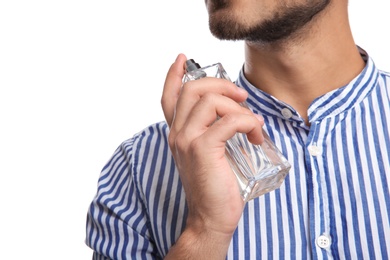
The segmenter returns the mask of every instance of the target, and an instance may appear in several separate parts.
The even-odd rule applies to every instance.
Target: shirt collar
[[[362,72],[350,82],[346,85],[325,94],[315,99],[309,107],[308,112],[309,122],[317,121],[329,116],[334,116],[343,112],[351,108],[360,102],[369,94],[376,84],[379,74],[379,72],[373,61],[364,50],[359,47],[360,54],[366,63],[366,65]],[[299,115],[293,107],[260,90],[255,87],[245,78],[243,68],[242,68],[236,83],[239,86],[245,89],[249,94],[247,101],[249,108],[256,112],[265,116],[276,116],[284,119],[303,123],[303,119]]]

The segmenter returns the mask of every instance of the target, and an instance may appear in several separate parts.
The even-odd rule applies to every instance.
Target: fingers
[[[172,124],[171,131],[176,132],[180,130],[183,126],[187,120],[189,115],[193,109],[195,105],[199,102],[204,103],[210,102],[210,100],[200,100],[206,96],[211,94],[209,93],[214,93],[221,96],[227,97],[226,101],[230,105],[236,103],[234,107],[240,107],[236,102],[242,102],[246,99],[247,95],[246,91],[238,87],[233,83],[229,81],[224,79],[212,78],[205,78],[197,80],[188,82],[183,85],[180,95],[180,98],[177,100],[175,116],[174,117],[174,123]],[[215,112],[211,111],[210,113],[215,116]]]
[[[259,121],[252,112],[238,104],[247,98],[247,92],[228,80],[210,77],[187,82],[183,85],[182,80],[185,73],[184,68],[186,56],[180,53],[168,71],[161,100],[162,106],[166,120],[170,127],[170,131],[169,142],[171,147],[175,146],[178,140],[194,140],[201,136],[205,133],[204,137],[214,141],[215,144],[219,142],[225,142],[237,132],[242,132],[247,134],[249,141],[256,144],[263,142],[263,137],[261,129],[262,125],[262,117]],[[190,143],[185,141],[178,141],[185,147]],[[213,124],[217,117],[221,117],[217,124]],[[210,131],[206,132],[210,127]]]
[[[204,137],[206,143],[209,142],[209,139],[218,138],[221,142],[225,143],[229,139],[238,132],[246,134],[249,141],[254,144],[261,144],[264,140],[262,129],[264,122],[263,118],[252,114],[232,113],[224,116],[220,119],[213,125],[212,125],[207,133]]]
[[[166,79],[164,84],[163,95],[162,93],[161,103],[164,115],[168,125],[171,125],[174,116],[176,103],[177,102],[182,84],[182,79],[185,73],[184,69],[184,65],[187,58],[184,54],[179,54],[174,62],[171,66],[167,74]]]
[[[233,136],[236,132],[246,133],[249,141],[255,144],[259,144],[263,142],[262,127],[264,123],[262,117],[254,115],[250,110],[241,106],[230,98],[211,93],[210,93],[203,96],[194,106],[188,116],[186,121],[175,139],[175,142],[171,144],[182,150],[190,149],[190,144],[192,140],[198,139],[197,142],[201,142],[207,145],[214,143],[218,146],[224,146],[225,142]],[[217,116],[219,118],[216,122]]]

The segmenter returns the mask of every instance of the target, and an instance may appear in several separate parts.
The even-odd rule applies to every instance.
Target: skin
[[[161,102],[166,120],[170,127],[169,144],[175,160],[186,195],[189,211],[185,229],[174,246],[170,250],[165,259],[225,259],[229,245],[244,208],[244,203],[239,194],[235,178],[225,157],[225,142],[237,132],[245,132],[252,143],[259,144],[264,140],[261,131],[263,124],[262,118],[236,104],[246,99],[247,93],[226,80],[206,78],[188,82],[182,86],[183,69],[186,58],[184,54],[179,54],[176,60],[169,69],[164,86]],[[332,1],[308,20],[304,25],[294,28],[278,27],[290,32],[281,37],[273,35],[254,37],[250,29],[278,17],[285,11],[307,5],[310,0],[241,0],[221,1],[205,0],[209,14],[211,31],[221,21],[232,20],[238,25],[236,32],[223,33],[218,37],[228,39],[237,39],[237,31],[247,30],[249,35],[240,36],[245,42],[245,59],[244,70],[246,78],[256,87],[289,104],[297,110],[307,125],[311,125],[307,115],[307,109],[314,99],[349,82],[363,70],[364,65],[353,39],[348,20],[347,0]],[[216,115],[222,117],[213,125]]]

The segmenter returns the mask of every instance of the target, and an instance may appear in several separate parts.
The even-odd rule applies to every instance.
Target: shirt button
[[[316,240],[316,244],[321,248],[328,248],[330,245],[330,239],[329,237],[325,235],[323,235],[319,236]]]
[[[315,156],[317,156],[321,154],[321,148],[315,145],[312,145],[308,147],[308,152],[309,150],[310,155]]]
[[[291,118],[293,114],[292,114],[291,110],[287,108],[283,108],[281,111],[282,114],[285,119],[287,119]]]

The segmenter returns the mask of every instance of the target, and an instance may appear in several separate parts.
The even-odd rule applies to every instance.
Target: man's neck
[[[276,44],[261,44],[246,43],[245,47],[246,60],[244,68],[245,76],[253,85],[295,108],[308,125],[307,110],[314,99],[328,92],[341,87],[347,84],[362,71],[365,65],[353,40],[346,15],[334,14],[330,11],[317,20],[311,27],[305,37],[299,37],[288,42]]]

